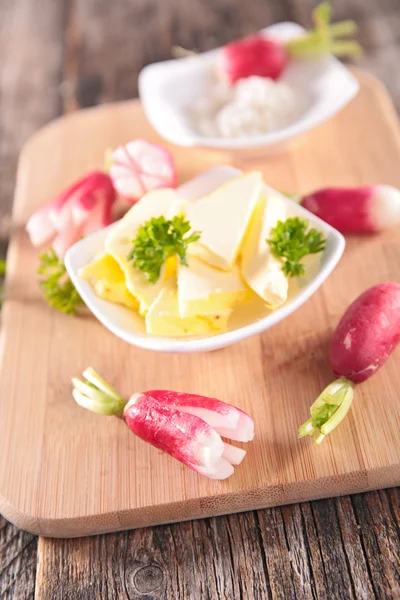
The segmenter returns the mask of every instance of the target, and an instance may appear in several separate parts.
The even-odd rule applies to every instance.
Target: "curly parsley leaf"
[[[183,214],[174,216],[170,221],[163,216],[151,218],[139,227],[136,237],[133,241],[133,247],[127,258],[132,261],[134,266],[142,271],[149,282],[154,283],[159,279],[162,267],[166,260],[172,256],[177,255],[183,265],[188,265],[186,254],[188,245],[200,239],[200,232],[192,230],[190,223]]]
[[[289,277],[297,277],[304,274],[304,265],[300,262],[303,257],[310,254],[314,254],[323,251],[326,245],[326,240],[321,232],[315,229],[308,229],[309,223],[306,219],[302,219],[298,217],[289,218],[284,221],[278,221],[277,225],[271,230],[271,238],[265,241],[269,244],[274,255],[283,259],[282,271]]]
[[[80,306],[84,304],[68,275],[64,263],[60,261],[52,248],[40,254],[40,264],[38,269],[38,273],[43,276],[39,282],[41,288],[44,296],[50,306],[59,311],[68,314],[76,314],[76,309]]]

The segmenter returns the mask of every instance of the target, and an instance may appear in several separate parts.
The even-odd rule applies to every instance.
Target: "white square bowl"
[[[302,305],[319,288],[335,267],[344,251],[345,243],[343,236],[333,228],[293,201],[266,185],[264,192],[280,196],[287,205],[289,216],[300,216],[309,220],[310,224],[323,232],[327,240],[326,248],[321,255],[314,255],[308,264],[306,277],[299,279],[289,287],[289,299],[282,307],[272,311],[263,310],[263,316],[256,315],[254,321],[244,324],[234,325],[226,332],[206,337],[178,338],[159,337],[146,333],[143,319],[135,312],[123,307],[108,302],[97,297],[89,284],[78,276],[79,269],[92,261],[103,250],[105,238],[112,225],[85,238],[70,248],[65,257],[65,264],[72,281],[89,309],[107,329],[128,343],[149,350],[163,352],[191,352],[216,350],[260,333],[274,325],[289,315]],[[222,166],[211,169],[178,188],[177,193],[189,202],[209,193],[230,179],[240,174],[239,170],[229,166]]]
[[[358,81],[345,66],[331,55],[320,59],[293,59],[281,78],[304,95],[305,109],[302,115],[294,122],[286,127],[261,135],[236,138],[205,137],[195,132],[190,126],[185,110],[192,105],[194,101],[206,94],[213,81],[214,68],[220,49],[216,49],[196,56],[151,64],[143,69],[139,76],[139,94],[146,116],[154,128],[164,139],[181,146],[197,146],[205,148],[239,152],[261,150],[270,152],[279,150],[295,137],[315,127],[336,113],[355,96],[359,88]],[[264,28],[261,32],[280,40],[288,40],[304,32],[303,28],[296,23],[284,22]]]

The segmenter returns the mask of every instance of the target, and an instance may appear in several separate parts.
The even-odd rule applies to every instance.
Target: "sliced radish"
[[[118,147],[111,155],[111,164],[109,170],[110,176],[118,193],[125,199],[134,203],[150,190],[162,187],[168,187],[175,188],[177,184],[177,176],[173,158],[169,151],[159,145],[150,143],[144,140],[138,139]]]
[[[125,408],[123,417],[129,428],[139,437],[166,452],[189,466],[211,467],[220,459],[224,450],[224,445],[219,435],[206,423],[200,418],[163,405],[144,393],[132,396]]]
[[[226,443],[224,443],[224,451],[222,457],[226,460],[232,465],[239,465],[242,461],[246,455],[246,451]]]
[[[49,216],[49,207],[46,206],[40,209],[31,216],[26,226],[26,229],[31,241],[34,246],[40,246],[47,243],[53,238],[57,231]]]
[[[220,436],[220,428],[211,424],[224,425],[227,436],[237,440],[250,439],[254,436],[254,423],[248,415],[239,409],[216,399],[193,394],[163,390],[153,390],[134,394],[122,410],[123,398],[90,367],[84,373],[88,381],[84,382],[78,379],[73,379],[74,388],[73,397],[79,405],[96,413],[107,415],[114,414],[122,417],[131,431],[143,440],[164,451],[197,472],[213,479],[225,479],[234,473],[234,465],[239,465],[246,454],[244,450],[223,442]]]
[[[58,257],[62,259],[67,249],[82,237],[109,225],[112,221],[112,207],[116,199],[116,195],[111,178],[105,173],[98,171],[93,171],[72,184],[52,201],[32,215],[27,224],[26,228],[33,245],[40,246],[53,240],[52,246]]]

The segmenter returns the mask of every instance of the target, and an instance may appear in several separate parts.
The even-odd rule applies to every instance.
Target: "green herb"
[[[315,229],[308,230],[309,223],[306,219],[302,219],[298,217],[289,218],[284,221],[279,221],[271,233],[271,239],[266,240],[270,246],[274,255],[283,259],[284,263],[282,269],[285,274],[290,277],[297,277],[304,274],[304,266],[300,261],[304,256],[321,252],[325,247],[326,241],[322,233]]]
[[[136,238],[133,241],[133,247],[127,258],[133,262],[134,266],[144,272],[145,276],[149,282],[154,283],[159,279],[162,267],[166,260],[172,256],[177,255],[183,265],[187,265],[186,251],[189,245],[200,238],[200,232],[195,231],[191,231],[191,227],[190,222],[185,219],[184,215],[176,215],[171,220],[167,220],[164,216],[156,217],[150,219],[139,227]]]
[[[49,249],[40,255],[40,265],[37,272],[43,276],[40,281],[40,286],[47,301],[52,307],[61,312],[68,314],[76,314],[76,310],[83,302],[68,275],[64,264],[57,256],[53,250]]]

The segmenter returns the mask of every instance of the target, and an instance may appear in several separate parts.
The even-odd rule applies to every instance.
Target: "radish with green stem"
[[[257,34],[240,39],[224,46],[219,57],[219,70],[223,78],[232,84],[241,79],[256,76],[270,78],[275,80],[280,77],[292,59],[297,57],[304,58],[320,56],[330,53],[339,56],[356,56],[362,53],[361,47],[356,41],[345,39],[356,32],[357,26],[354,21],[345,21],[330,25],[331,13],[331,8],[328,2],[322,2],[313,12],[313,20],[315,24],[315,29],[297,37],[285,42],[263,34]]]
[[[234,473],[234,465],[239,465],[247,452],[223,441],[221,436],[241,442],[252,441],[254,434],[254,422],[245,412],[231,405],[216,399],[193,394],[163,390],[153,390],[133,394],[127,403],[104,379],[89,367],[83,374],[87,381],[73,378],[73,397],[79,405],[98,414],[120,416],[132,432],[145,441],[169,454],[192,469],[212,479],[225,479]]]
[[[374,374],[385,362],[400,340],[400,284],[395,282],[385,282],[371,287],[359,296],[347,309],[333,333],[330,344],[329,359],[333,374],[339,378],[325,389],[310,409],[311,417],[299,429],[299,437],[312,436],[318,434],[314,442],[318,446],[325,437],[335,429],[348,413],[352,403],[355,384],[363,382]]]

